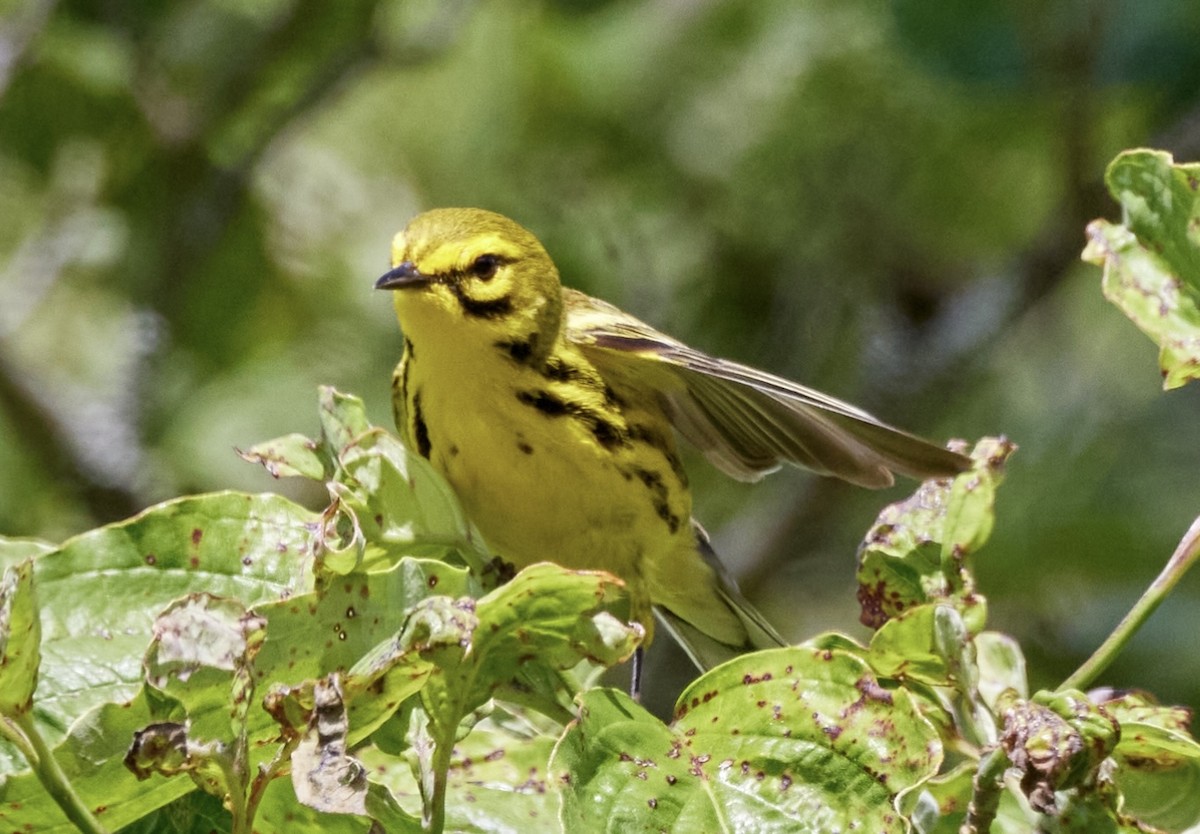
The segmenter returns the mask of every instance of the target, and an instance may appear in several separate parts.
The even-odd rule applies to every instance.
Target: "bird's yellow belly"
[[[531,433],[528,419],[517,426],[493,414],[481,421],[471,414],[442,427],[447,441],[443,455],[434,454],[433,462],[455,489],[468,513],[494,551],[518,567],[546,559],[573,568],[605,569],[631,579],[643,555],[669,547],[674,535],[665,521],[660,518],[644,486],[630,472],[621,470],[615,457],[589,441],[567,419],[536,416],[543,424]]]
[[[636,585],[641,584],[644,562],[659,560],[689,538],[690,496],[654,450],[640,449],[632,443],[608,447],[598,442],[586,424],[568,414],[546,414],[516,398],[517,386],[498,382],[472,390],[469,402],[462,386],[438,384],[429,379],[421,388],[430,460],[453,486],[466,511],[493,551],[519,568],[543,560],[574,568],[607,570]]]

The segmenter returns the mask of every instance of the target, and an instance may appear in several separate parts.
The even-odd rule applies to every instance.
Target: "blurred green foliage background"
[[[316,385],[326,382],[365,397],[376,422],[390,426],[388,378],[402,346],[388,299],[370,286],[387,265],[390,236],[422,207],[472,204],[508,213],[542,237],[569,283],[611,301],[701,348],[796,378],[936,439],[1005,433],[1021,446],[1000,495],[998,529],[977,563],[994,625],[1022,639],[1035,685],[1054,685],[1096,646],[1159,569],[1200,507],[1200,393],[1160,391],[1153,346],[1099,296],[1099,270],[1078,262],[1086,221],[1116,211],[1100,185],[1104,166],[1119,149],[1145,144],[1200,158],[1200,4],[1186,0],[609,0],[344,0],[0,1],[0,533],[60,539],[178,494],[226,488],[285,491],[315,506],[325,501],[240,461],[231,450],[290,431],[315,432]],[[752,486],[730,483],[693,459],[698,513],[750,596],[796,640],[833,627],[861,635],[853,582],[855,547],[879,508],[911,485],[878,495],[792,471]],[[1154,618],[1105,682],[1149,687],[1166,700],[1200,705],[1200,581],[1193,577]]]

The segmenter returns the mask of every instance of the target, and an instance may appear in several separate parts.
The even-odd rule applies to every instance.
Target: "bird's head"
[[[501,214],[474,208],[433,209],[417,216],[392,241],[392,269],[376,281],[375,288],[393,290],[396,311],[403,330],[415,341],[470,340],[470,332],[492,339],[536,333],[547,338],[557,334],[562,305],[562,292],[557,270],[541,243],[526,229]]]

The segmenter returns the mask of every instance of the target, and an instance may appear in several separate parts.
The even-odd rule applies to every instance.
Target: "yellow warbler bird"
[[[672,429],[694,444],[720,469],[738,479],[754,480],[788,462],[874,489],[892,484],[894,471],[919,478],[951,476],[969,467],[967,458],[893,428],[852,406],[789,381],[694,350],[606,303],[561,286],[558,270],[533,234],[505,216],[479,209],[452,208],[428,211],[414,218],[392,241],[392,267],[374,286],[391,291],[406,346],[392,383],[397,425],[407,445],[428,460],[449,481],[492,550],[518,568],[545,559],[570,568],[606,570],[626,581],[635,618],[653,636],[652,607],[702,670],[740,651],[783,644],[776,631],[739,595],[691,518],[691,497]]]

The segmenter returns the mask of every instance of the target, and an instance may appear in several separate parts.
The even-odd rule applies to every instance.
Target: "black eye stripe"
[[[499,294],[492,298],[476,298],[471,295],[469,278],[485,282],[492,279],[500,267],[514,262],[514,258],[488,253],[478,256],[465,267],[456,268],[438,273],[429,273],[427,277],[429,283],[443,286],[450,290],[465,314],[473,318],[494,319],[506,317],[512,312],[513,304],[510,288],[499,287]]]
[[[448,286],[466,315],[476,318],[493,319],[506,317],[512,310],[512,298],[508,295],[504,295],[491,299],[478,299],[470,297],[460,282],[450,282]]]
[[[464,267],[460,267],[437,273],[426,273],[430,283],[449,284],[460,282],[466,278],[473,277],[486,281],[493,277],[500,268],[513,263],[516,259],[491,253],[486,253],[477,257]]]

